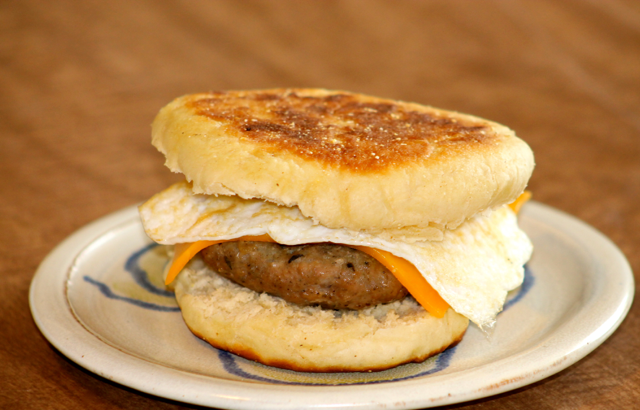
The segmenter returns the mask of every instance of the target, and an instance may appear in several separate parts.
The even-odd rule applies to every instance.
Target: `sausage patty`
[[[237,241],[217,244],[204,249],[201,253],[205,262],[222,276],[257,292],[264,292],[281,297],[289,302],[301,305],[317,305],[329,309],[361,309],[383,303],[389,303],[404,298],[409,293],[398,281],[389,270],[368,254],[346,246],[329,243],[287,246],[274,243]]]

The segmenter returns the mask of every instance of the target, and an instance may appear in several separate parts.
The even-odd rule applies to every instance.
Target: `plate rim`
[[[182,402],[200,405],[240,409],[263,408],[284,409],[332,407],[336,408],[374,408],[384,404],[392,408],[428,407],[463,402],[506,392],[539,381],[568,367],[592,352],[619,327],[631,307],[635,290],[633,273],[625,256],[610,239],[586,223],[564,212],[532,200],[524,208],[522,217],[544,224],[548,228],[568,234],[583,247],[590,248],[589,240],[600,244],[599,252],[610,256],[604,262],[622,281],[619,302],[608,319],[590,334],[591,338],[560,358],[544,366],[527,364],[502,376],[506,383],[489,385],[463,392],[452,390],[440,397],[423,397],[417,388],[425,382],[420,378],[389,383],[377,384],[373,392],[368,385],[329,386],[303,386],[277,385],[217,378],[163,366],[124,352],[104,342],[78,322],[66,298],[67,279],[78,257],[102,236],[125,225],[140,223],[136,204],[95,220],[74,232],[55,247],[43,260],[36,271],[29,288],[29,303],[33,319],[40,331],[55,348],[78,365],[104,378],[146,393]],[[462,376],[468,378],[508,361],[525,358],[538,348],[533,347],[490,364],[450,374],[431,376],[431,380],[446,384]],[[38,297],[53,288],[53,300],[43,301]],[[153,377],[129,377],[122,374],[150,373]],[[63,312],[67,313],[61,323],[58,316],[52,325],[51,318],[59,312]],[[70,338],[83,349],[73,348],[66,343]],[[367,393],[365,400],[356,398],[365,388]],[[218,388],[217,394],[212,392],[212,378]],[[261,396],[257,399],[246,398],[251,394]],[[542,340],[554,338],[553,332]],[[285,389],[286,395],[279,394]],[[160,368],[166,372],[156,372]],[[171,379],[177,375],[179,380]]]

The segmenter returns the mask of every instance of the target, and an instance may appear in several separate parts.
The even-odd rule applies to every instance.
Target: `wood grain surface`
[[[538,165],[529,186],[537,200],[572,214],[603,232],[623,250],[636,273],[640,270],[640,3],[629,0],[549,1],[318,1],[314,0],[268,1],[141,0],[77,1],[4,0],[0,4],[0,273],[4,285],[0,289],[0,408],[95,409],[168,409],[193,407],[143,394],[109,382],[75,365],[49,345],[32,320],[28,304],[28,287],[39,262],[64,238],[94,219],[141,201],[180,178],[163,167],[163,157],[150,146],[150,124],[158,109],[178,95],[207,90],[305,86],[343,89],[422,103],[482,116],[508,125],[533,147]],[[636,304],[615,334],[583,360],[544,381],[498,396],[451,407],[468,409],[631,409],[640,407],[640,307]]]

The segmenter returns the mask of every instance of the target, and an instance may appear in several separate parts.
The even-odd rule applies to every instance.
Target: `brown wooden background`
[[[640,270],[640,3],[631,0],[589,1],[315,1],[94,0],[0,1],[0,279],[0,408],[102,409],[179,408],[184,405],[149,396],[109,382],[74,365],[46,342],[32,321],[27,300],[29,282],[42,258],[73,231],[98,217],[143,200],[177,179],[163,167],[163,158],[149,145],[150,123],[158,109],[178,95],[205,90],[305,86],[343,89],[429,104],[479,115],[509,125],[534,148],[538,165],[530,185],[536,199],[581,218],[611,238],[628,257],[635,272]],[[639,408],[640,391],[640,307],[636,304],[617,332],[587,358],[552,377],[528,387],[496,397],[454,407],[477,409],[544,409]]]

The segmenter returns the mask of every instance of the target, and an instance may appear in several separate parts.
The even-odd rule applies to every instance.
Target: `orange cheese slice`
[[[515,201],[508,205],[516,214],[518,214],[523,204],[527,202],[527,201],[531,199],[532,195],[531,191],[524,191]]]
[[[448,304],[426,280],[414,265],[405,259],[394,255],[389,252],[382,250],[368,247],[347,245],[368,254],[373,257],[386,267],[421,305],[432,315],[439,318],[443,317],[449,308]]]

